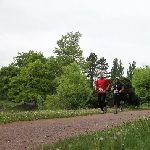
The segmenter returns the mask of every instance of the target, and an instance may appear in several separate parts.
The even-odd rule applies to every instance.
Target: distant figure
[[[123,110],[123,109],[121,105],[120,104],[121,98],[121,94],[124,90],[124,88],[123,84],[119,81],[119,77],[116,77],[116,81],[115,82],[111,88],[111,90],[113,93],[114,107],[115,111],[114,114],[118,114],[118,109],[119,107],[122,112]]]
[[[98,104],[101,110],[101,114],[107,113],[106,112],[107,110],[105,101],[106,97],[106,91],[107,91],[109,87],[109,83],[110,84],[108,79],[105,77],[104,78],[104,74],[105,73],[101,72],[98,74],[100,75],[95,82],[95,89],[98,95]]]

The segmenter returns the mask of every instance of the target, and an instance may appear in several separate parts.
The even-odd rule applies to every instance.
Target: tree
[[[117,73],[119,77],[122,77],[124,73],[124,67],[121,65],[123,65],[121,60],[119,60],[118,71],[118,73]]]
[[[96,71],[97,61],[98,59],[96,54],[94,53],[90,53],[90,55],[86,60],[88,63],[89,61],[89,66],[86,73],[87,73],[87,77],[89,77],[90,81],[90,85],[93,90],[93,86],[94,78],[97,76]]]
[[[76,63],[80,65],[81,68],[84,67],[84,62],[85,64],[84,57],[82,55],[83,51],[81,49],[79,45],[79,42],[81,35],[79,32],[74,32],[76,33],[71,32],[69,33],[66,34],[68,35],[61,36],[63,37],[59,40],[57,42],[58,47],[55,48],[53,52],[54,52],[55,55],[56,53],[56,57],[60,65],[60,66],[59,70],[61,71],[62,66],[66,66],[69,65],[75,61]]]
[[[130,80],[132,80],[133,72],[136,67],[136,62],[134,61],[131,63],[133,64],[129,63],[129,68],[127,70],[127,78]]]
[[[119,76],[117,75],[118,71],[118,59],[116,57],[113,61],[113,65],[111,71],[111,78],[116,78],[114,77]]]
[[[116,76],[121,77],[123,76],[124,72],[124,66],[123,68],[122,63],[120,59],[118,63],[118,59],[116,57],[113,61],[113,65],[111,71],[111,78],[115,78]]]
[[[87,103],[90,98],[92,91],[88,83],[87,78],[84,74],[83,75],[80,69],[80,66],[75,62],[71,64],[62,68],[63,74],[59,77],[56,78],[56,81],[58,85],[57,88],[57,93],[53,98],[57,99],[58,103],[57,102],[57,106],[59,102],[60,105],[58,106],[62,109],[75,109],[82,108],[86,107]],[[51,99],[52,102],[50,103],[55,103],[55,100]]]
[[[120,79],[120,82],[122,82],[124,86],[125,89],[122,94],[122,100],[124,100],[126,104],[131,105],[137,106],[141,103],[139,103],[139,99],[136,94],[135,91],[134,87],[132,85],[131,79],[130,81],[128,78],[122,77]]]
[[[44,64],[39,60],[37,60],[32,63],[30,63],[26,66],[21,68],[21,69],[20,73],[16,76],[12,78],[9,84],[10,88],[8,92],[8,94],[9,98],[15,100],[16,102],[20,102],[21,101],[25,103],[33,102],[36,101],[38,102],[38,106],[40,106],[42,102],[46,99],[46,95],[53,94],[53,86],[51,85],[53,78],[51,81],[51,75],[53,75],[47,63],[45,64]]]
[[[141,99],[141,103],[143,103],[147,101],[149,102],[150,100],[150,83],[149,85],[150,81],[150,68],[149,66],[145,66],[142,68],[138,68],[134,69],[132,79],[132,84],[135,89],[135,91],[139,98],[140,97]]]
[[[97,71],[97,75],[98,75],[100,71],[107,72],[108,67],[109,69],[108,63],[106,63],[106,59],[103,57],[101,57],[97,62],[97,68],[96,66]]]
[[[96,71],[98,76],[100,71],[104,72],[107,76],[108,78],[109,76],[109,72],[107,71],[109,67],[108,63],[107,63],[105,58],[103,57],[101,57],[97,62]]]
[[[20,68],[26,66],[30,63],[32,63],[39,59],[42,63],[45,63],[47,60],[46,59],[41,52],[34,52],[33,50],[29,50],[31,51],[24,53],[23,51],[22,53],[18,52],[18,56],[14,57],[14,61],[13,64],[18,67]]]
[[[9,66],[3,67],[0,69],[0,100],[8,100],[8,98],[7,93],[8,95],[9,86],[8,86],[10,81],[12,77],[16,76],[19,72],[19,69],[13,65],[11,63]]]

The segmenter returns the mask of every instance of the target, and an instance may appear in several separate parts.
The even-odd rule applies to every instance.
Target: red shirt
[[[98,78],[96,81],[96,87],[97,93],[106,93],[106,88],[107,88],[109,84],[109,80],[105,78],[101,77],[103,78]]]

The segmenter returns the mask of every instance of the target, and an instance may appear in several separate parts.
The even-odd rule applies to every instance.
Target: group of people
[[[106,93],[109,89],[110,88],[110,84],[109,80],[105,77],[104,78],[104,73],[102,72],[100,72],[99,76],[95,82],[95,89],[97,93],[98,97],[98,103],[101,110],[101,114],[103,114],[107,112],[107,109],[105,101],[106,97]],[[114,114],[118,114],[118,109],[120,109],[120,111],[123,111],[123,109],[120,103],[121,99],[121,94],[124,90],[124,86],[120,81],[119,77],[116,77],[114,82],[111,88],[112,96],[113,94],[114,107],[115,111]]]

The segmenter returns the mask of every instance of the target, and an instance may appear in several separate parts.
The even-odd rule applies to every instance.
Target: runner
[[[117,114],[118,112],[118,108],[120,108],[121,112],[123,110],[121,105],[120,104],[121,98],[121,94],[124,90],[124,88],[123,84],[119,81],[119,77],[116,77],[116,81],[115,82],[111,88],[111,90],[113,93],[114,107],[115,111],[114,114]]]
[[[101,114],[107,113],[106,112],[107,110],[105,101],[106,97],[106,91],[107,91],[109,87],[109,83],[110,84],[108,79],[105,77],[104,78],[104,73],[102,72],[100,72],[100,78],[99,76],[95,83],[95,90],[97,91],[98,97],[98,104],[101,110]]]

